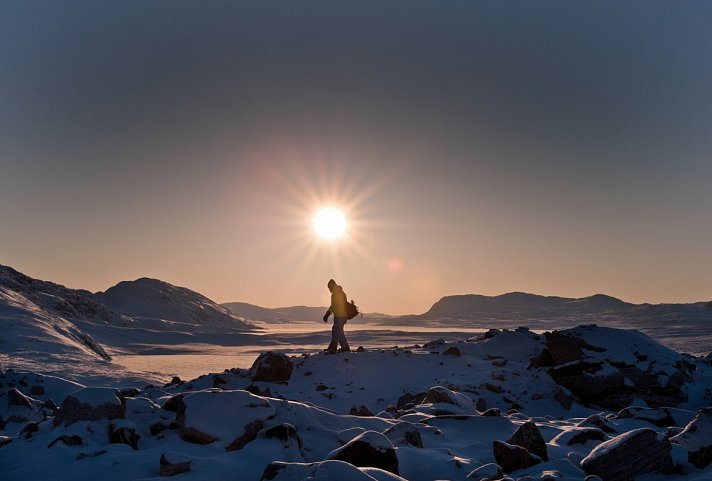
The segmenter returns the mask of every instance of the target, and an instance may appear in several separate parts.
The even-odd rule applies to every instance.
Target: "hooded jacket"
[[[331,304],[330,309],[334,316],[335,317],[347,317],[346,305],[347,301],[346,295],[343,290],[341,286],[337,285],[333,288],[331,295]]]

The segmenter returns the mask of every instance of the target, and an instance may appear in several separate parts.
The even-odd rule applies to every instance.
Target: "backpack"
[[[358,308],[355,304],[353,300],[350,300],[352,301],[346,303],[346,308],[347,320],[353,319],[353,318],[357,316],[360,312]]]

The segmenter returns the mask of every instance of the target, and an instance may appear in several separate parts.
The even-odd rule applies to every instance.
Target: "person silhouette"
[[[346,311],[347,298],[341,286],[337,285],[334,279],[329,279],[327,286],[331,294],[331,304],[323,317],[324,323],[328,322],[329,316],[333,313],[334,317],[332,329],[332,336],[330,344],[324,351],[327,353],[333,353],[337,352],[337,343],[341,346],[338,352],[349,352],[350,348],[344,332],[344,326],[347,321],[347,309]]]

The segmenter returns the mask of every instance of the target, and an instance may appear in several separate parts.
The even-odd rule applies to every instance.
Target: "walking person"
[[[329,353],[333,353],[337,352],[337,343],[340,347],[339,352],[349,352],[350,348],[344,332],[344,326],[347,321],[347,298],[342,288],[333,279],[329,279],[327,286],[331,294],[331,304],[323,318],[324,323],[328,322],[328,318],[332,313],[334,316],[332,331],[332,336],[331,341],[325,352]]]

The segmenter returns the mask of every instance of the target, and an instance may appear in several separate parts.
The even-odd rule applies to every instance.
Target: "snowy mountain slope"
[[[215,303],[206,297],[189,289],[173,285],[156,279],[141,278],[134,281],[123,281],[105,291],[94,294],[93,298],[115,311],[135,319],[155,319],[166,320],[187,325],[235,330],[245,330],[251,327],[245,320],[232,314],[227,308]]]
[[[682,442],[668,441],[689,423],[708,424],[712,368],[704,360],[682,356],[637,332],[586,326],[541,336],[525,330],[497,331],[466,341],[450,342],[434,341],[425,345],[329,355],[319,354],[289,358],[269,353],[250,370],[235,369],[161,387],[98,389],[61,383],[32,373],[0,372],[0,464],[7,479],[86,479],[100,475],[102,480],[153,479],[178,474],[180,479],[301,481],[311,479],[418,481],[481,479],[584,481],[592,473],[616,472],[618,477],[601,474],[599,479],[635,479],[641,474],[657,481],[700,481],[712,478],[712,467],[707,458],[687,451],[705,449],[712,440],[688,428]],[[639,399],[619,411],[582,404],[582,398],[557,382],[549,371],[582,364],[602,364],[593,374],[602,379],[620,369],[654,374],[655,382],[668,385],[677,372],[687,369],[691,375],[671,384],[685,391],[688,399],[673,406],[652,407]],[[547,352],[554,366],[537,366]],[[61,405],[57,412],[46,403],[52,397]],[[645,446],[631,442],[640,435],[647,440]]]
[[[42,371],[76,379],[111,379],[124,376],[137,377],[110,362],[112,353],[130,351],[134,345],[189,342],[202,337],[210,338],[245,332],[252,328],[249,324],[203,296],[192,291],[155,280],[145,280],[123,283],[103,293],[93,294],[88,291],[71,289],[54,283],[31,278],[9,267],[0,266],[0,362],[5,366]]]

